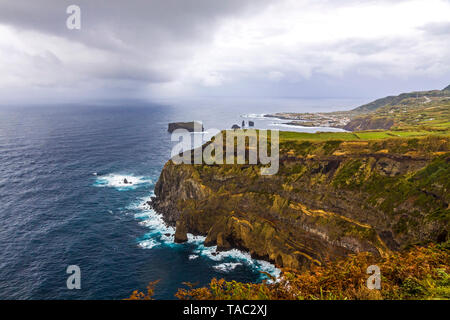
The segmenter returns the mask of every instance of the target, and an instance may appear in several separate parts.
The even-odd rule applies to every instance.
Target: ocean
[[[145,205],[153,193],[154,186],[175,142],[171,142],[167,127],[168,122],[200,120],[206,128],[224,129],[248,120],[255,121],[256,128],[285,129],[281,120],[264,118],[262,114],[280,111],[312,112],[346,110],[361,104],[362,100],[302,100],[290,99],[254,101],[242,99],[228,100],[217,98],[192,100],[188,102],[162,101],[153,104],[130,102],[88,105],[16,106],[0,107],[0,299],[124,299],[135,290],[144,290],[149,281],[159,280],[154,297],[158,299],[175,299],[174,294],[186,281],[203,285],[215,277],[230,280],[256,282],[265,279],[262,270],[276,275],[279,271],[270,263],[251,259],[247,253],[234,250],[214,255],[215,247],[204,248],[201,237],[190,236],[186,244],[173,244],[173,229],[164,225],[160,216]],[[68,265],[78,265],[81,271],[81,290],[67,290],[66,281],[69,276],[66,272]],[[323,128],[289,128],[289,130],[306,131],[327,130]],[[122,184],[125,178],[134,184]]]

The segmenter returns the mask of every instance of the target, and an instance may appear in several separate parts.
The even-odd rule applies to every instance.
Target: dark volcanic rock
[[[180,220],[176,222],[176,229],[174,241],[177,243],[182,243],[187,241],[188,240],[187,235],[187,229],[185,223],[182,221]]]
[[[194,121],[190,122],[179,122],[169,123],[168,127],[168,131],[171,133],[177,129],[184,129],[189,131],[190,132],[203,132],[204,130],[202,123]]]

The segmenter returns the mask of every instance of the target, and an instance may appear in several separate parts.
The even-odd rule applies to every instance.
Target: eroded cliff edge
[[[398,250],[412,244],[430,241],[444,241],[448,238],[450,165],[449,138],[444,136],[431,136],[423,138],[402,138],[368,141],[344,141],[336,140],[324,141],[280,140],[280,169],[277,175],[261,177],[258,165],[176,165],[171,161],[167,162],[155,187],[155,197],[151,203],[169,225],[176,226],[176,240],[184,241],[187,232],[206,236],[205,245],[217,245],[219,250],[237,248],[250,252],[252,256],[274,262],[277,266],[298,269],[308,267],[311,263],[322,264],[349,253],[368,251],[380,256],[389,250]]]

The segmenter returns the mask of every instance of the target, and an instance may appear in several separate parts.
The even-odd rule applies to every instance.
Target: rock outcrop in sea
[[[190,122],[179,122],[169,123],[168,127],[168,131],[171,133],[176,130],[179,129],[184,129],[189,131],[190,132],[203,132],[204,130],[202,123],[194,121]]]

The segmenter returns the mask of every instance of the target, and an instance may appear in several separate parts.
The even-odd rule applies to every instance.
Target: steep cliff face
[[[170,161],[165,165],[155,189],[156,196],[152,202],[155,210],[161,213],[167,223],[176,226],[176,241],[185,241],[187,232],[206,236],[205,245],[217,245],[219,250],[237,248],[248,251],[255,257],[271,261],[282,267],[301,269],[313,264],[322,264],[341,256],[360,251],[367,251],[383,256],[388,250],[397,250],[414,243],[445,240],[448,236],[450,172],[449,138],[430,137],[421,139],[392,139],[380,141],[330,141],[320,142],[298,141],[282,141],[280,147],[280,169],[277,175],[261,177],[259,167],[254,165],[176,165]]]

